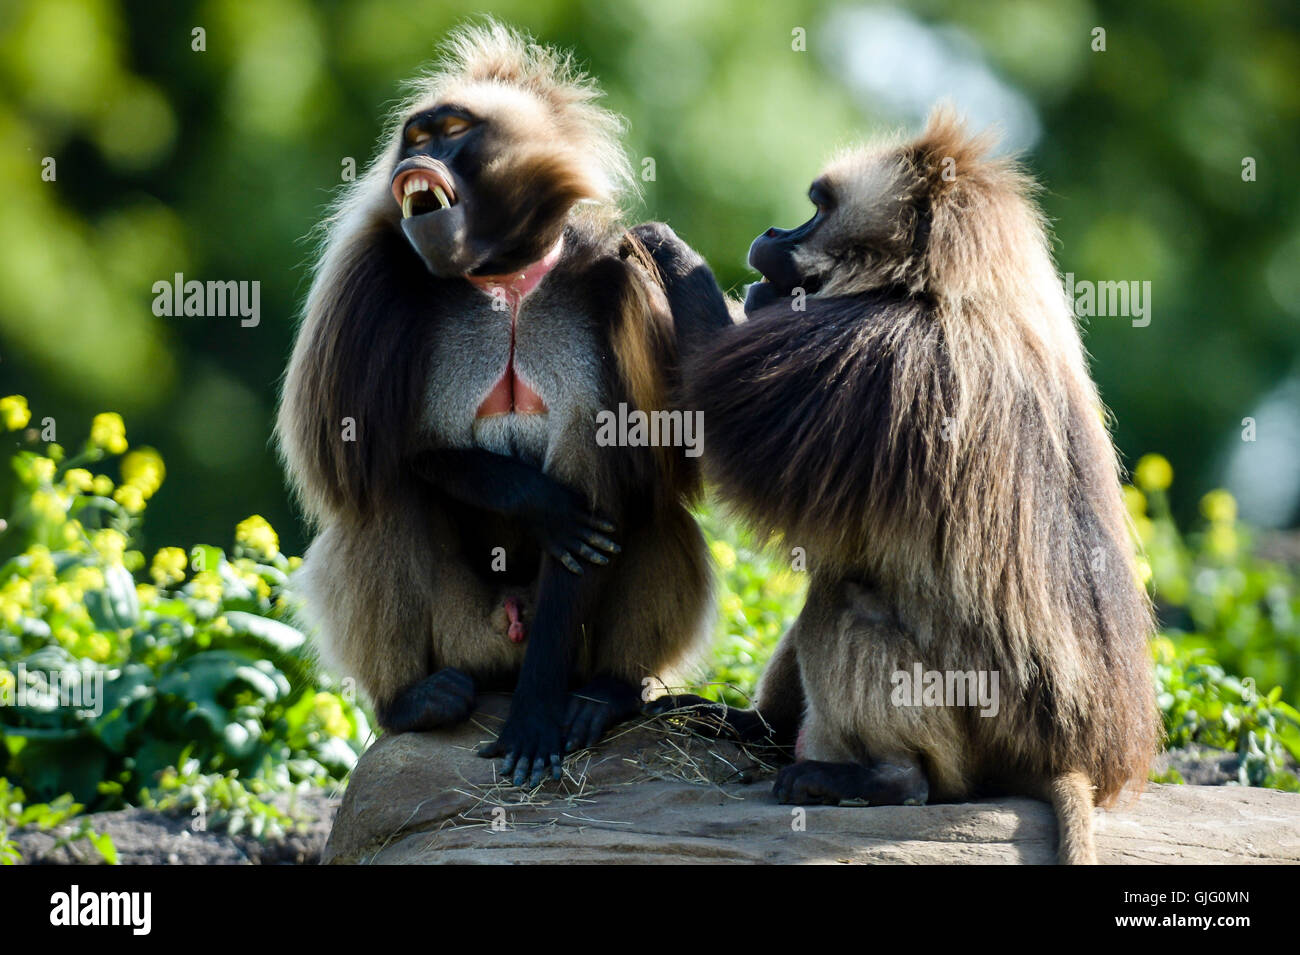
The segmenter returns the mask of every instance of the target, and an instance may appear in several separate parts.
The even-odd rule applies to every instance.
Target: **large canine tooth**
[[[443,208],[448,208],[452,205],[445,191],[439,186],[434,186],[433,189],[436,197]]]
[[[403,219],[411,217],[412,213],[413,194],[409,191],[403,198],[401,207]]]

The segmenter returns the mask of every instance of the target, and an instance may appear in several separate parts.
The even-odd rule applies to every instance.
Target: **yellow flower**
[[[1138,556],[1135,560],[1135,565],[1136,577],[1139,585],[1145,587],[1150,581],[1153,575],[1153,571],[1149,560],[1143,556]]]
[[[32,471],[38,482],[43,485],[48,484],[53,480],[57,467],[56,462],[47,457],[38,457],[32,463]]]
[[[52,523],[60,522],[66,518],[66,511],[68,504],[60,494],[43,489],[39,489],[33,492],[30,499],[30,507],[35,514]]]
[[[166,547],[157,551],[152,563],[150,573],[156,583],[160,587],[168,587],[180,582],[186,577],[187,559],[185,552],[179,547]]]
[[[105,475],[96,475],[93,480],[92,485],[92,489],[94,494],[101,497],[106,497],[110,495],[114,489],[114,485],[111,479]]]
[[[29,572],[28,576],[32,579],[51,578],[55,577],[56,569],[48,548],[42,545],[33,545],[27,552],[29,563]]]
[[[112,650],[112,645],[108,638],[101,633],[96,632],[87,636],[79,648],[82,655],[98,662],[106,662],[110,655]]]
[[[1173,477],[1173,469],[1167,459],[1158,454],[1147,454],[1140,459],[1135,470],[1135,481],[1139,487],[1148,492],[1165,490],[1171,485]]]
[[[316,693],[313,699],[314,715],[318,718],[327,734],[334,737],[346,737],[350,735],[351,728],[339,700],[334,694],[322,691]]]
[[[254,515],[237,524],[235,536],[236,543],[265,558],[274,557],[279,551],[279,543],[277,534],[268,522],[259,515]]]
[[[1147,501],[1144,494],[1136,486],[1125,484],[1122,489],[1126,509],[1135,519],[1146,514]]]
[[[736,554],[734,550],[726,541],[716,540],[710,544],[710,549],[715,560],[724,571],[728,571],[734,568],[736,561]]]
[[[1156,663],[1169,664],[1174,661],[1176,653],[1173,642],[1167,637],[1157,636],[1151,640],[1151,650],[1153,658]]]
[[[1209,529],[1206,536],[1206,547],[1212,554],[1229,559],[1237,553],[1238,542],[1236,532],[1231,524],[1215,523]]]
[[[114,412],[108,412],[96,415],[92,423],[90,439],[91,445],[114,454],[120,454],[126,451],[128,447],[124,422],[120,415]]]
[[[1231,524],[1235,522],[1237,517],[1237,504],[1234,498],[1227,490],[1218,489],[1207,493],[1201,500],[1200,507],[1203,515],[1212,522],[1218,523]]]
[[[47,608],[54,613],[61,613],[76,602],[68,587],[62,584],[55,584],[42,591],[42,599]]]
[[[0,592],[6,599],[15,603],[21,608],[30,608],[32,598],[32,586],[30,581],[24,577],[14,576],[8,581]]]
[[[220,576],[214,571],[209,570],[198,573],[191,582],[189,589],[190,593],[197,599],[215,602],[220,602],[223,596],[223,588]]]
[[[7,669],[0,668],[0,698],[7,698],[15,691],[16,685],[16,679],[13,673]]]
[[[20,395],[11,395],[0,399],[0,419],[7,430],[14,431],[24,428],[30,420],[30,411],[25,397]]]
[[[723,599],[721,603],[721,608],[724,614],[728,617],[732,617],[743,612],[744,604],[740,596],[734,593],[728,593]]]
[[[165,468],[162,457],[153,448],[141,448],[126,455],[121,464],[122,477],[125,484],[137,487],[145,499],[150,498],[161,486],[165,477]]]
[[[136,584],[137,600],[144,605],[148,605],[154,603],[158,597],[158,591],[155,586],[148,584]]]
[[[83,592],[103,589],[105,585],[105,579],[101,570],[96,567],[82,566],[73,573],[72,584]]]
[[[1153,541],[1155,534],[1155,523],[1149,518],[1144,516],[1137,518],[1134,522],[1139,541],[1149,544]]]
[[[117,563],[121,561],[128,542],[124,535],[113,529],[103,529],[95,532],[91,539],[92,545],[104,560],[113,563]]]
[[[93,476],[87,469],[75,468],[69,470],[64,477],[65,488],[74,493],[87,493],[93,490],[94,482]]]
[[[145,495],[136,485],[121,485],[113,494],[113,499],[118,503],[130,514],[137,514],[143,511],[145,506]]]
[[[295,570],[301,566],[302,562],[302,558],[299,556],[292,556],[288,558],[288,567],[290,571]]]

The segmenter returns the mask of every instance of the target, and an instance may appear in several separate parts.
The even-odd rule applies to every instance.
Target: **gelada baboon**
[[[759,529],[806,551],[811,576],[806,605],[763,673],[755,708],[779,735],[797,736],[796,763],[781,771],[774,789],[781,802],[900,804],[1001,792],[1033,794],[1051,800],[1060,821],[1062,861],[1093,861],[1091,807],[1112,802],[1127,784],[1142,784],[1159,734],[1146,640],[1154,627],[1148,601],[1135,579],[1115,454],[1028,179],[1012,162],[987,157],[988,141],[968,136],[949,111],[939,110],[916,140],[842,154],[810,187],[816,215],[794,231],[768,230],[751,247],[750,262],[764,277],[746,295],[747,322],[725,330],[687,364],[688,402],[704,411],[706,471],[730,503]],[[998,694],[982,711],[935,690],[975,690],[980,675]],[[753,711],[732,712],[733,725],[753,728]],[[923,673],[926,693],[906,684]]]
[[[594,743],[611,723],[638,712],[644,680],[673,678],[705,638],[710,586],[706,547],[686,504],[698,485],[697,470],[679,447],[599,446],[596,413],[612,408],[669,409],[677,389],[677,342],[727,322],[687,279],[703,263],[663,225],[624,228],[615,201],[633,184],[616,117],[598,104],[598,92],[565,56],[489,21],[452,33],[440,63],[395,117],[380,154],[333,211],[286,378],[277,431],[289,477],[318,532],[305,558],[300,580],[325,662],[358,680],[389,731],[424,730],[467,719],[479,688],[514,688],[509,719],[482,755],[501,755],[516,785],[559,776],[564,752]],[[682,278],[666,296],[659,270]]]

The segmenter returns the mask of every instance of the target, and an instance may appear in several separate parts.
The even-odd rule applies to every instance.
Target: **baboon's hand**
[[[542,549],[572,573],[582,575],[584,563],[599,566],[606,565],[621,549],[611,536],[617,531],[613,522],[592,510],[583,495],[552,480],[549,491],[535,507],[530,508],[525,517]]]
[[[552,778],[558,781],[562,776],[563,744],[563,720],[558,708],[544,705],[520,706],[516,700],[496,741],[485,745],[478,750],[478,755],[487,758],[504,757],[499,769],[503,777],[512,777],[514,786],[537,787],[545,780],[548,770]]]

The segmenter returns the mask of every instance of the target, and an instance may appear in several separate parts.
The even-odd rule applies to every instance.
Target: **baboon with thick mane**
[[[643,680],[668,679],[688,663],[706,635],[710,585],[706,547],[687,506],[699,476],[680,448],[602,447],[596,441],[596,414],[623,405],[647,411],[668,408],[677,392],[677,342],[727,323],[724,309],[696,307],[694,286],[678,284],[667,297],[659,274],[689,275],[703,263],[664,226],[624,227],[616,204],[634,179],[618,138],[622,122],[598,104],[598,90],[563,56],[491,21],[452,33],[441,62],[395,115],[381,153],[333,210],[286,379],[276,432],[291,481],[317,532],[299,577],[325,661],[359,681],[389,731],[430,729],[467,719],[479,688],[515,689],[510,715],[487,755],[501,755],[516,785],[558,775],[564,751],[593,744],[609,724],[639,711]],[[715,285],[700,302],[722,302]]]
[[[747,321],[724,331],[687,364],[688,403],[704,410],[706,471],[738,512],[766,534],[805,549],[812,574],[805,608],[777,649],[761,681],[755,709],[780,735],[797,736],[796,763],[780,772],[775,791],[783,802],[926,802],[1001,791],[1032,794],[1052,801],[1060,820],[1062,861],[1093,862],[1091,809],[1144,782],[1159,734],[1147,640],[1154,627],[1149,602],[1136,580],[1115,454],[1028,178],[1010,160],[989,158],[987,139],[968,135],[949,110],[939,110],[918,138],[843,153],[811,186],[815,217],[793,231],[770,229],[752,245],[749,262],[765,276],[746,296]],[[989,717],[968,706],[922,705],[896,695],[898,675],[916,670],[999,674],[999,708]]]

